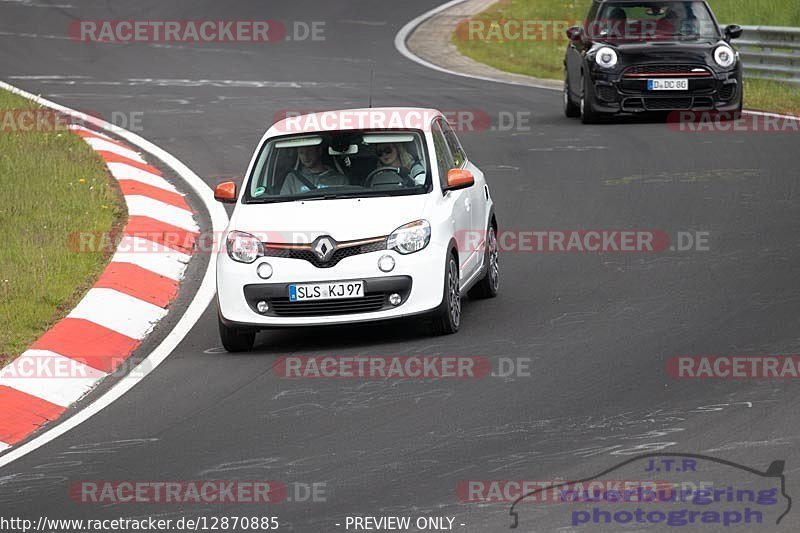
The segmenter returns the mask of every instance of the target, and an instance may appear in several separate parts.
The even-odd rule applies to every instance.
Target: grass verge
[[[17,356],[72,308],[99,276],[110,258],[108,252],[79,253],[68,246],[69,236],[79,232],[107,232],[120,226],[126,214],[122,198],[103,161],[81,138],[69,132],[11,131],[0,129],[0,269],[0,367]],[[27,100],[0,89],[0,115],[8,126],[10,113],[39,107]]]
[[[485,22],[485,31],[470,34],[464,22],[457,28],[453,40],[460,53],[475,60],[505,71],[542,78],[563,79],[563,62],[567,41],[563,32],[549,32],[543,37],[539,34],[530,39],[502,40],[502,34],[489,31],[489,23],[507,20],[550,21],[581,21],[586,15],[592,0],[501,0],[473,18]],[[749,25],[800,26],[800,11],[795,0],[711,0],[711,6],[720,22]],[[745,108],[800,115],[800,86],[762,80],[745,80]]]

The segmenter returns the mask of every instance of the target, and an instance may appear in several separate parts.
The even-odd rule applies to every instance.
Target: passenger
[[[317,188],[321,189],[327,187],[348,185],[348,178],[322,162],[322,145],[306,146],[298,148],[298,160],[300,168],[291,170],[287,174],[281,189],[281,195],[287,195],[303,193]]]
[[[406,150],[402,143],[384,143],[376,145],[375,150],[378,159],[376,168],[389,167],[397,168],[406,174],[413,180],[416,185],[421,185],[425,183],[425,167]]]
[[[685,18],[682,13],[679,13],[678,7],[680,7],[680,3],[675,6],[671,6],[667,7],[665,14],[657,23],[656,28],[656,32],[659,36],[670,37],[678,34],[682,26],[682,23]]]

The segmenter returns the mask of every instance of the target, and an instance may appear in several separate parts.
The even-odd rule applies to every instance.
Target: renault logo
[[[324,236],[317,239],[314,243],[312,247],[313,252],[315,253],[321,262],[327,262],[336,250],[336,243],[331,237]]]

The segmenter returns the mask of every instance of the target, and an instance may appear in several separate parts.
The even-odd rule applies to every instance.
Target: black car
[[[570,41],[565,58],[564,107],[567,117],[581,117],[584,123],[592,123],[604,115],[625,113],[664,112],[684,110],[720,112],[738,118],[742,107],[742,66],[738,53],[730,46],[730,41],[741,36],[742,28],[733,24],[721,30],[708,4],[703,0],[594,0],[584,25],[569,28],[566,33]]]

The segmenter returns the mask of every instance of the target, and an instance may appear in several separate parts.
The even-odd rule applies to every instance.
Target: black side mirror
[[[737,39],[743,34],[743,28],[738,25],[727,25],[724,30],[725,35],[728,40]]]
[[[569,40],[573,42],[579,42],[583,40],[584,35],[584,31],[582,27],[578,26],[574,26],[566,29],[566,34]]]

